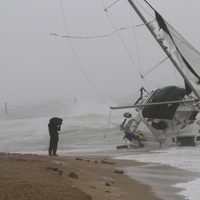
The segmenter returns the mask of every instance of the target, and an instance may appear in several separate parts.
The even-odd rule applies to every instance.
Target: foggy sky
[[[69,40],[65,38],[52,36],[50,33],[56,33],[60,35],[67,35],[63,19],[60,0],[0,0],[0,7],[0,102],[7,102],[13,104],[21,104],[29,102],[36,102],[52,100],[79,98],[101,100],[81,71],[79,66],[70,46]],[[81,66],[100,94],[109,102],[122,98],[132,99],[139,90],[140,86],[143,85],[135,67],[131,61],[117,35],[116,34],[106,38],[102,38],[87,40],[72,39],[70,40]],[[104,10],[101,0],[63,0],[65,18],[68,30],[70,35],[79,36],[90,36],[107,34],[112,32],[113,28]],[[196,0],[185,1],[181,0],[148,0],[163,16],[172,25],[199,50],[200,48],[199,9],[200,3]],[[140,56],[140,61],[144,71],[146,67],[153,66],[166,56],[157,49],[154,40],[143,32],[144,28],[137,28],[138,34],[137,39],[139,40],[138,45],[144,45],[144,49],[139,47]],[[126,0],[122,0],[111,8],[109,12],[114,16],[112,19],[117,28],[133,26],[133,20],[135,25],[140,23]],[[171,66],[168,68],[169,63],[165,63],[162,68],[163,72],[155,71],[154,80],[160,84],[170,82],[175,82],[174,70]],[[119,32],[133,57],[138,57],[136,50],[135,39],[132,30]],[[110,0],[104,0],[105,5],[109,6],[114,1]],[[138,64],[138,59],[133,60]]]

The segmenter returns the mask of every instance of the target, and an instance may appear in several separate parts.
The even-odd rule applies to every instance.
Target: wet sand
[[[182,200],[186,198],[178,193],[184,188],[178,188],[173,186],[177,184],[178,183],[186,183],[196,178],[197,177],[199,177],[199,173],[192,172],[181,169],[176,168],[168,165],[164,165],[151,163],[148,163],[142,166],[128,167],[124,169],[126,170],[128,175],[133,178],[133,179],[151,186],[156,195],[160,197],[164,200]]]
[[[152,190],[150,186],[143,184],[136,180],[130,178],[124,174],[123,167],[135,167],[142,166],[143,164],[132,161],[113,160],[107,157],[99,156],[57,157],[53,157],[33,155],[12,154],[0,153],[0,200],[60,200],[141,200],[159,200],[159,199]]]

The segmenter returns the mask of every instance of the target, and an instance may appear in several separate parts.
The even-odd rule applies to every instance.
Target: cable
[[[112,109],[110,109],[109,114],[109,116],[107,126],[103,139],[105,139],[110,127],[112,115]]]
[[[146,88],[150,91],[147,81],[145,81],[141,71],[141,63],[138,64],[140,65],[138,69],[137,65],[134,60],[131,54],[125,44],[120,34],[119,33],[118,31],[117,34],[117,35],[123,46],[125,50],[128,55],[129,58],[135,67],[136,70],[144,85],[145,85],[145,89]],[[113,16],[110,12],[107,11],[109,10],[107,10],[103,0],[101,0],[101,2],[105,11],[106,11],[106,15],[107,15],[108,19],[113,27],[114,29],[115,31],[116,29],[116,27],[109,15]],[[136,49],[138,53],[138,58],[139,56],[139,51],[137,46],[135,47],[138,49]],[[115,15],[114,17],[116,18]],[[119,20],[118,17],[117,19]],[[108,16],[108,12],[109,14]],[[136,41],[136,38],[135,39]]]
[[[149,70],[142,75],[142,77],[144,77],[155,69],[167,60],[170,58],[168,57],[167,57],[162,60],[157,64]]]
[[[101,38],[105,38],[110,36],[116,33],[117,32],[123,31],[129,29],[131,29],[131,27],[122,27],[110,33],[105,34],[101,35],[91,36],[80,36],[64,35],[60,35],[56,33],[50,33],[49,35],[55,36],[58,37],[68,38],[75,39],[92,39]]]
[[[121,42],[121,43],[125,50],[128,55],[129,58],[132,63],[135,67],[138,74],[141,75],[138,68],[137,69],[137,65],[134,60],[131,54],[126,46],[126,45],[121,36],[119,33],[120,32],[116,32],[118,37]],[[104,3],[103,0],[101,0],[101,2],[103,6],[109,21],[110,21],[111,24],[115,32],[117,29],[111,18],[110,18],[108,14],[108,9],[107,11]]]
[[[109,9],[115,5],[119,0],[116,0],[116,1],[111,4],[111,5],[104,9],[105,11],[109,11],[107,10]]]
[[[135,35],[134,32],[136,33],[136,29],[134,28],[135,29],[131,32],[133,33],[136,50],[137,56],[139,62],[139,66],[141,70],[140,69],[140,74],[142,74],[142,66],[140,56],[140,52],[139,51],[137,39],[136,34]],[[132,27],[136,27],[135,26],[135,24],[133,19],[130,14],[132,25],[134,26]]]
[[[84,70],[79,60],[78,55],[77,55],[75,50],[69,37],[68,40],[68,41],[70,45],[70,47],[72,51],[78,66],[80,70],[90,85],[102,101],[109,107],[110,107],[110,106],[103,96],[97,89],[94,84],[90,79],[86,72]],[[64,8],[63,0],[60,0],[60,4],[62,16],[65,30],[66,34],[69,35],[66,19],[65,15]]]

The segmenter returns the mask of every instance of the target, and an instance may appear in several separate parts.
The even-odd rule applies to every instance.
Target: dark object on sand
[[[55,167],[47,167],[47,170],[56,171],[59,169]]]
[[[81,161],[82,161],[82,159],[77,157],[76,160]]]
[[[101,160],[101,163],[104,164],[115,165],[115,162],[103,160]]]
[[[55,167],[47,167],[47,170],[57,172],[58,175],[62,175],[63,173],[63,171]]]
[[[124,174],[124,171],[122,170],[115,170],[114,172],[117,174]]]
[[[76,173],[72,172],[71,172],[67,175],[70,177],[76,179],[78,179],[78,175]]]
[[[125,149],[129,147],[126,145],[121,145],[116,147],[118,149]]]

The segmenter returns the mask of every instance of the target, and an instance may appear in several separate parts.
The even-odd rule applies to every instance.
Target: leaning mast
[[[200,99],[200,95],[197,91],[193,86],[189,79],[186,76],[177,63],[171,55],[165,48],[159,40],[157,39],[156,34],[151,28],[149,25],[149,23],[144,17],[140,11],[132,0],[128,0],[128,1],[131,6],[135,11],[140,18],[143,22],[144,24],[148,29],[158,43],[162,49],[168,57],[172,63],[176,68],[182,77],[186,82],[189,86],[198,99]]]

